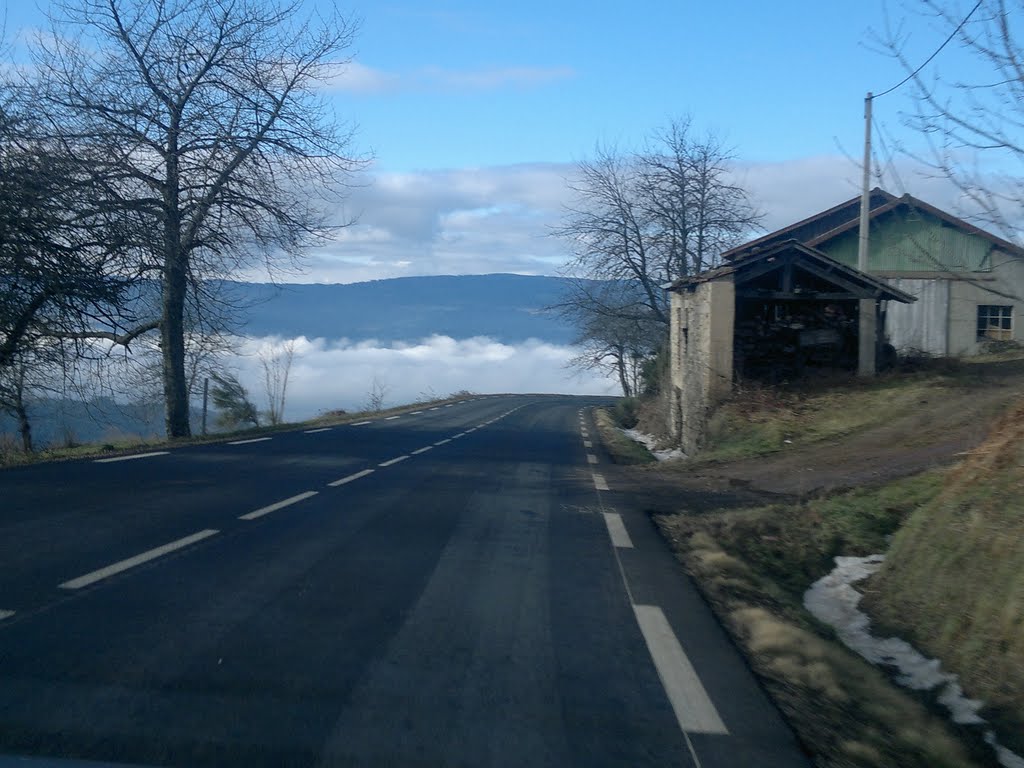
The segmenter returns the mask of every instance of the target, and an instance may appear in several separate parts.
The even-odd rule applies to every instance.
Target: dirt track
[[[1024,361],[973,366],[971,381],[959,387],[944,389],[940,400],[923,400],[900,417],[884,425],[835,440],[821,441],[754,458],[723,462],[707,463],[679,460],[619,473],[618,483],[648,500],[651,510],[668,512],[686,508],[694,511],[759,503],[771,498],[797,498],[859,486],[876,484],[953,462],[983,441],[995,416],[1013,400],[1024,395]]]

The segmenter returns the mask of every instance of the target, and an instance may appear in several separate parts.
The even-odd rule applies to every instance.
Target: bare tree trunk
[[[625,397],[632,397],[633,393],[631,389],[627,373],[627,364],[625,351],[620,348],[617,352],[616,361],[616,366],[619,379],[622,390]]]
[[[23,451],[28,454],[33,452],[33,446],[31,426],[24,400],[24,395],[26,376],[26,363],[22,361],[16,377],[14,392],[14,409],[19,425]]]
[[[172,257],[168,260],[164,275],[161,329],[161,347],[167,436],[171,438],[186,438],[190,436],[188,390],[185,372],[184,315],[186,280],[184,265]]]
[[[33,452],[33,445],[31,427],[27,412],[20,397],[15,407],[19,425],[19,430],[21,437],[23,451],[27,454]]]

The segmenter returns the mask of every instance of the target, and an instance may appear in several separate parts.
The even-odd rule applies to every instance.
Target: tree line
[[[170,439],[190,436],[190,398],[199,376],[215,359],[232,319],[232,300],[220,290],[225,278],[256,266],[274,271],[294,264],[306,247],[325,241],[342,222],[335,217],[347,183],[362,163],[353,151],[352,128],[332,115],[321,89],[340,69],[354,40],[357,24],[339,14],[308,14],[300,3],[263,0],[81,0],[55,3],[49,12],[50,29],[31,42],[28,61],[7,67],[0,82],[0,406],[26,423],[23,392],[36,378],[43,387],[54,369],[141,345],[153,354]],[[274,401],[283,409],[283,387]]]

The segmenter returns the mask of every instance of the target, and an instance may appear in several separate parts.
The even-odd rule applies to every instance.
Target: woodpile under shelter
[[[813,367],[842,368],[854,371],[867,365],[871,370],[893,352],[884,339],[885,316],[890,303],[911,304],[915,297],[873,276],[846,265],[795,239],[787,239],[740,253],[724,266],[676,281],[669,288],[671,300],[671,391],[670,428],[685,452],[693,452],[702,442],[710,409],[730,393],[736,378],[775,382],[790,379]]]

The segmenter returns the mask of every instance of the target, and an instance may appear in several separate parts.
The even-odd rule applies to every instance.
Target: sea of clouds
[[[366,407],[375,384],[383,389],[385,407],[413,402],[466,390],[480,394],[511,393],[617,394],[614,381],[590,372],[581,373],[567,365],[579,350],[535,340],[510,345],[484,337],[460,339],[436,335],[414,342],[386,345],[370,339],[361,341],[293,338],[294,354],[288,381],[285,418],[290,421],[310,418],[326,410],[342,409],[350,411]],[[258,408],[267,409],[262,358],[283,351],[288,338],[238,338],[237,353],[230,362]]]

